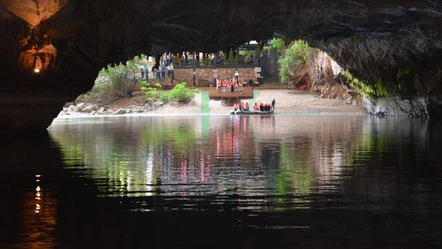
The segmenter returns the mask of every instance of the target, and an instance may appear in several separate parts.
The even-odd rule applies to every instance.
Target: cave
[[[442,7],[440,1],[428,0],[421,1],[399,0],[376,1],[372,0],[343,1],[307,0],[296,1],[282,0],[274,1],[254,0],[217,1],[201,0],[99,0],[88,3],[78,0],[0,0],[0,7],[0,83],[0,133],[12,133],[43,130],[47,128],[66,102],[74,100],[77,96],[91,89],[100,69],[112,63],[124,62],[140,53],[159,57],[163,52],[192,51],[210,52],[234,48],[250,40],[266,40],[277,34],[288,40],[303,39],[313,46],[326,52],[342,67],[355,76],[371,84],[381,84],[391,89],[396,89],[398,98],[423,97],[426,104],[431,104],[429,113],[436,115],[441,113],[440,91],[442,43],[441,23]]]

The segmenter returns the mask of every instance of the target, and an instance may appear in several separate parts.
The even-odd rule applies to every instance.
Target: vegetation
[[[202,59],[203,65],[206,66],[210,64],[210,60],[205,54]]]
[[[151,103],[161,98],[162,92],[159,90],[162,88],[161,84],[157,83],[152,86],[150,84],[148,81],[145,80],[141,82],[141,90],[145,93],[146,99],[147,102]]]
[[[399,68],[397,72],[397,75],[398,89],[400,93],[405,93],[410,89],[408,89],[411,84],[410,81],[411,77],[411,73],[409,69],[405,68]]]
[[[100,71],[93,88],[86,94],[81,96],[81,101],[95,100],[99,99],[105,102],[109,102],[118,99],[132,96],[133,91],[141,90],[145,95],[146,102],[151,103],[159,100],[165,102],[175,101],[182,102],[188,102],[195,98],[198,89],[190,89],[186,87],[187,83],[185,82],[178,84],[171,90],[163,90],[163,85],[158,82],[152,83],[141,78],[139,71],[141,66],[147,66],[147,56],[141,55],[125,63],[127,64],[109,65]]]
[[[406,68],[399,68],[397,74],[397,78],[398,80],[408,76],[410,75],[410,70]]]
[[[266,45],[262,46],[262,50],[260,46],[260,55],[262,56],[264,51],[268,51],[272,49],[275,49],[278,53],[279,56],[283,56],[286,48],[285,42],[286,41],[281,38],[273,38],[270,42],[271,45]]]
[[[240,52],[239,50],[239,54],[244,57],[244,62],[249,62],[253,61],[253,59],[255,55],[255,51],[247,51],[241,50]]]
[[[377,97],[387,97],[392,95],[393,94],[393,90],[380,81],[374,84],[369,84],[363,81],[358,79],[351,74],[348,70],[341,71],[343,72],[341,73],[345,76],[351,87],[357,89],[359,93],[366,97],[370,99],[373,99]]]
[[[235,55],[232,50],[231,52],[230,50],[228,57],[228,59],[231,64],[235,63],[236,59]]]
[[[305,64],[307,60],[308,54],[311,48],[305,41],[301,40],[297,40],[293,41],[287,46],[285,40],[281,38],[275,38],[271,40],[271,46],[264,46],[263,50],[276,49],[278,53],[279,57],[278,61],[279,67],[279,75],[281,83],[288,83],[290,76],[296,69],[300,65]]]
[[[183,82],[176,85],[174,87],[171,91],[161,91],[162,85],[157,83],[152,86],[146,81],[142,81],[141,84],[142,84],[141,89],[145,94],[147,102],[151,103],[160,100],[164,102],[174,101],[183,102],[188,102],[195,98],[196,94],[200,90],[196,89],[191,89],[186,87],[187,83]]]
[[[125,97],[129,88],[131,81],[127,77],[127,70],[125,66],[121,64],[114,66],[105,68],[100,71],[98,76],[92,89],[89,94],[96,98],[99,98],[105,100],[112,100],[121,97]]]
[[[279,67],[279,75],[282,83],[287,83],[291,72],[293,72],[299,64],[300,65],[305,64],[309,52],[311,48],[305,41],[301,40],[296,40],[291,43],[285,50],[284,54],[280,57],[278,61]],[[277,41],[276,46],[281,46]],[[275,42],[274,45],[275,47]]]
[[[147,56],[142,54],[141,56],[137,56],[131,60],[127,61],[126,64],[110,65],[100,71],[94,86],[88,94],[93,98],[97,98],[101,99],[105,101],[110,101],[121,97],[125,97],[131,94],[134,90],[136,86],[134,79],[138,79],[139,75],[138,73],[140,66],[144,64],[147,60]]]
[[[170,96],[170,100],[174,100],[180,102],[188,102],[195,98],[196,94],[200,90],[196,89],[191,89],[186,87],[187,83],[186,82],[182,82],[182,83],[175,85],[173,89],[169,92]]]
[[[271,41],[272,45],[271,47],[276,49],[281,56],[286,47],[285,45],[285,41],[281,38],[273,38]]]

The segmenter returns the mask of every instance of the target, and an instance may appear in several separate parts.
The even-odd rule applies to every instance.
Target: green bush
[[[154,87],[158,90],[159,90],[163,87],[162,86],[161,84],[157,82],[157,83],[154,84]]]
[[[244,62],[248,63],[251,62],[255,55],[255,51],[244,51],[242,50],[238,53],[244,57]]]
[[[154,102],[160,98],[161,94],[162,93],[155,88],[149,87],[145,90],[146,101],[150,103]]]
[[[195,98],[198,89],[190,89],[186,87],[187,83],[185,82],[178,84],[170,91],[165,91],[161,90],[162,86],[160,83],[156,83],[153,87],[147,82],[142,81],[141,84],[141,89],[145,94],[147,101],[151,103],[160,100],[164,102],[174,101],[183,102],[188,102]]]
[[[121,64],[113,66],[109,66],[101,70],[95,82],[94,86],[91,90],[92,95],[103,100],[108,101],[121,97],[125,97],[131,82],[127,77],[127,71],[125,66]]]
[[[160,100],[167,103],[168,102],[171,100],[170,96],[170,92],[162,91],[164,92],[161,92]]]
[[[144,92],[148,91],[148,88],[150,88],[150,83],[146,80],[142,80],[140,83],[141,87],[139,88]]]
[[[190,89],[186,87],[187,83],[185,82],[184,82],[177,84],[170,92],[170,98],[171,100],[175,100],[179,102],[188,102],[195,98],[196,94],[198,91],[198,89]]]
[[[138,74],[142,59],[147,59],[147,55],[142,55],[140,56],[136,56],[131,60],[128,61],[124,64],[121,63],[117,65],[109,65],[101,70],[95,82],[94,87],[90,90],[91,95],[96,98],[100,98],[106,101],[113,100],[122,97],[126,97],[129,92],[134,90],[134,79],[139,77]]]

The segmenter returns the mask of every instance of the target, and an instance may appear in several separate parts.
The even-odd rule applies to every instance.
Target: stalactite
[[[40,5],[39,0],[31,0],[35,3],[36,7],[36,14],[39,15],[40,15]]]

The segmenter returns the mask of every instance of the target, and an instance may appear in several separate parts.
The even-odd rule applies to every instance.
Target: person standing
[[[275,106],[276,102],[274,98],[271,103],[273,113],[275,110]]]
[[[142,66],[140,69],[141,77],[141,79],[144,79],[144,73],[145,75],[144,69]]]
[[[143,67],[143,68],[145,79],[148,80],[149,79],[148,75],[149,73],[148,68],[145,64]]]
[[[217,79],[215,79],[216,83],[216,88],[218,93],[221,93],[221,85],[219,80]]]
[[[170,65],[170,69],[169,67],[170,71],[170,79],[172,84],[174,84],[174,78],[175,80],[174,75],[174,66],[172,62]]]

